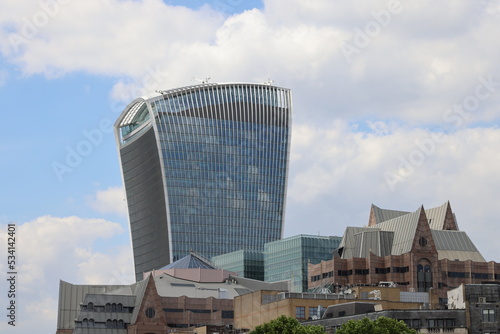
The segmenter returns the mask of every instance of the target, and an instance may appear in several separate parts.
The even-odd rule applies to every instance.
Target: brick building
[[[492,261],[486,262],[466,233],[459,230],[457,222],[449,202],[445,202],[442,206],[426,210],[422,206],[414,212],[407,212],[381,209],[372,204],[367,227],[348,227],[345,231],[339,248],[335,251],[332,260],[308,265],[309,287],[312,291],[326,289],[332,292],[357,284],[372,284],[377,285],[381,282],[394,282],[401,290],[422,292],[434,289],[443,307],[447,302],[447,292],[463,283],[470,284],[491,281],[500,282],[500,264]]]
[[[215,333],[217,327],[223,333],[234,324],[234,306],[233,299],[237,296],[260,290],[288,290],[290,282],[280,282],[270,283],[232,276],[229,272],[211,267],[209,263],[193,254],[191,254],[159,270],[152,272],[139,282],[128,285],[76,285],[61,281],[60,285],[57,328],[57,334],[134,334],[195,333],[194,328],[203,326],[211,328],[209,333]],[[201,333],[202,329],[195,332]]]

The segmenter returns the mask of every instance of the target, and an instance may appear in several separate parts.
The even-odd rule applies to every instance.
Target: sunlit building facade
[[[305,292],[308,288],[308,264],[315,264],[331,259],[334,251],[338,248],[342,239],[341,237],[333,236],[298,235],[268,243],[264,247],[264,256],[265,282],[274,282],[286,280],[291,280],[291,292]]]
[[[127,106],[115,123],[115,134],[118,146],[126,194],[137,279],[142,278],[142,272],[160,268],[194,251],[208,258],[241,249],[263,250],[263,244],[282,238],[288,168],[291,120],[291,93],[288,89],[262,84],[204,84],[163,91],[151,97],[136,99]]]

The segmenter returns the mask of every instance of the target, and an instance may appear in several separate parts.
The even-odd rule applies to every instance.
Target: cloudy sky
[[[426,1],[254,0],[165,1],[155,0],[20,1],[6,0],[0,2],[0,92],[3,122],[0,144],[2,185],[0,195],[0,271],[7,273],[7,223],[17,224],[17,327],[8,327],[4,316],[0,323],[1,333],[55,333],[59,279],[78,284],[132,283],[133,277],[132,257],[117,151],[110,127],[125,105],[136,97],[157,90],[194,84],[193,78],[211,78],[211,82],[263,82],[271,78],[277,86],[292,88],[294,103],[293,134],[286,217],[285,236],[300,234],[342,235],[345,227],[365,225],[372,203],[382,208],[415,211],[421,204],[428,209],[450,201],[461,229],[467,232],[487,260],[500,261],[500,248],[496,231],[500,214],[500,41],[500,1]],[[1,308],[7,307],[7,286],[4,278],[0,282]]]

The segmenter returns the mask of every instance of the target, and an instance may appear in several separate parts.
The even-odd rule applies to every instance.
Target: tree
[[[394,319],[384,317],[380,317],[372,321],[366,317],[360,320],[350,320],[342,325],[340,329],[335,334],[417,334],[416,330],[409,328],[403,321],[399,321]]]
[[[257,326],[250,334],[323,334],[326,332],[322,326],[316,326],[310,325],[302,326],[298,320],[294,318],[282,315],[276,319],[262,325]]]

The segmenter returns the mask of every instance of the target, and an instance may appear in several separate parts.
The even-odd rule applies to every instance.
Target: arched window
[[[105,311],[107,312],[111,312],[111,305],[110,303],[106,303],[105,306]]]
[[[87,306],[87,311],[88,311],[92,312],[94,307],[94,304],[91,302],[89,302]]]
[[[112,322],[109,318],[107,321],[106,319],[106,328],[112,328]]]
[[[94,327],[94,323],[95,325],[94,320],[95,319],[90,318],[92,319],[89,319],[88,324],[89,327]]]
[[[417,267],[417,282],[418,292],[428,292],[429,290],[432,286],[432,272],[430,264],[424,264],[426,265],[418,264]]]
[[[117,312],[123,312],[123,305],[120,303],[118,303],[117,306]]]
[[[114,312],[118,311],[117,310],[117,306],[116,303],[113,303],[111,307],[111,311]]]
[[[118,323],[118,328],[125,328],[124,323],[124,321],[123,320],[119,320]]]
[[[88,327],[88,319],[86,318],[84,318],[82,322],[82,327]]]
[[[118,328],[118,324],[117,320],[113,320],[112,324],[112,328]]]

